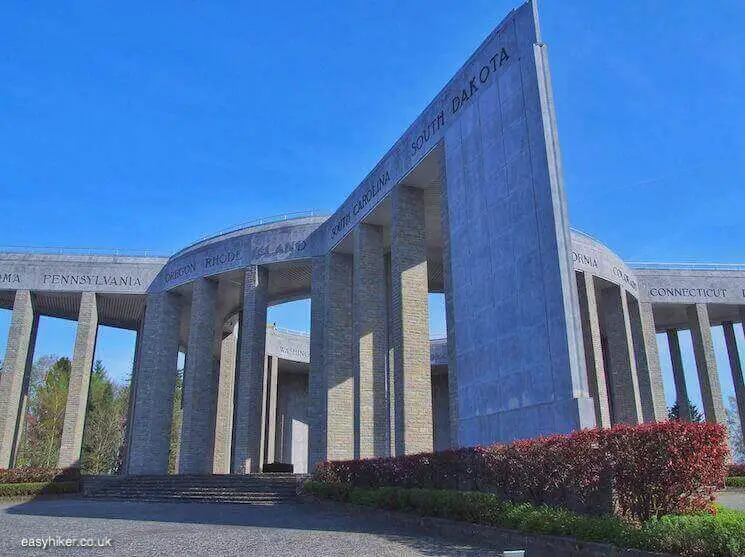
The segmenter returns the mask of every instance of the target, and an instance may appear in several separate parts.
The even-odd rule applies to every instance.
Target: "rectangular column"
[[[174,393],[176,384],[181,310],[179,295],[169,292],[161,292],[148,295],[143,326],[140,361],[136,386],[136,398],[132,423],[132,440],[128,473],[132,475],[162,475],[167,473],[170,441],[173,415]]]
[[[358,435],[355,445],[355,457],[362,458],[389,455],[386,409],[386,352],[387,348],[386,327],[386,285],[382,230],[376,226],[361,223],[354,229],[354,293],[354,355],[356,392],[356,428]]]
[[[242,315],[239,334],[239,353],[235,400],[233,459],[232,473],[254,473],[260,471],[263,379],[266,337],[266,320],[268,273],[263,267],[253,266],[245,270]]]
[[[138,372],[140,363],[142,342],[143,320],[141,319],[136,331],[135,347],[129,384],[128,407],[126,422],[126,426],[124,445],[124,456],[121,468],[119,472],[120,476],[129,474],[133,429],[134,410],[136,402],[137,384]]]
[[[36,334],[38,327],[38,316],[35,316],[32,293],[27,290],[17,290],[15,294],[12,314],[2,372],[0,376],[0,468],[10,468],[14,465],[18,433],[21,428],[20,424],[24,417],[21,413],[23,399],[27,388],[31,370]]]
[[[217,400],[216,406],[214,455],[213,460],[213,474],[230,474],[230,458],[233,422],[233,407],[238,329],[237,322],[231,332],[220,340],[220,355]]]
[[[605,317],[605,329],[607,341],[610,368],[609,373],[613,418],[614,423],[621,423],[638,424],[642,422],[642,412],[629,313],[626,295],[624,289],[614,285],[603,290],[603,306]]]
[[[442,233],[443,282],[447,338],[448,366],[449,435],[451,448],[459,447],[459,418],[460,414],[459,399],[459,379],[456,343],[455,311],[453,289],[451,242],[449,233]],[[447,175],[444,157],[440,157],[439,176],[441,187],[441,230],[450,231],[449,203],[448,198]]]
[[[325,314],[326,266],[324,257],[315,257],[312,262],[311,281],[311,318],[310,341],[310,357],[308,391],[309,447],[309,471],[313,471],[317,464],[326,460],[326,443],[327,403],[326,380],[324,360]]]
[[[577,272],[578,293],[586,362],[590,395],[594,402],[597,427],[607,428],[612,426],[609,404],[604,361],[603,357],[597,297],[594,277],[588,273]]]
[[[341,253],[331,252],[326,256],[325,325],[324,347],[326,378],[327,418],[326,427],[327,439],[326,443],[328,460],[344,460],[354,458],[354,381],[352,344],[352,257]]]
[[[399,185],[392,192],[391,240],[392,314],[391,342],[394,354],[393,358],[395,385],[396,425],[396,454],[409,454],[433,450],[433,431],[428,309],[428,281],[424,210],[424,192],[420,189]]]
[[[745,424],[745,383],[743,379],[743,375],[742,364],[740,359],[735,334],[734,327],[731,322],[724,322],[723,327],[724,333],[733,381],[737,406],[741,427],[741,433],[745,434],[741,424]]]
[[[659,359],[656,337],[656,331],[651,303],[638,302],[627,294],[629,307],[640,395],[644,423],[659,422],[667,419],[667,410],[665,402],[663,382]]]
[[[275,356],[267,356],[267,374],[266,405],[265,434],[266,452],[264,462],[269,463],[277,462],[276,439],[277,407],[278,371],[278,358]]]
[[[687,314],[693,343],[694,353],[705,415],[707,422],[712,423],[726,424],[726,416],[718,374],[707,307],[706,304],[696,304],[687,308]]]
[[[98,316],[96,294],[92,292],[83,292],[81,296],[75,343],[73,353],[67,398],[58,464],[58,468],[80,467],[81,451],[91,372],[93,364],[98,326]]]
[[[691,421],[691,416],[689,402],[690,400],[688,395],[678,335],[677,330],[671,329],[667,331],[668,343],[674,380],[676,391],[676,401],[679,411],[679,419],[685,421]]]
[[[213,469],[213,460],[215,417],[214,403],[216,390],[213,353],[216,323],[216,310],[218,283],[209,279],[198,279],[193,286],[187,350],[185,358],[184,371],[183,414],[179,463],[179,474],[210,474]]]

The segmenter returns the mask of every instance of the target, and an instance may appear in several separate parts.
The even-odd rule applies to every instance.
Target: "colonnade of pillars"
[[[39,320],[39,315],[35,308],[34,294],[28,290],[15,291],[11,321],[2,373],[0,377],[0,468],[8,468],[13,465],[20,445],[25,418],[27,397]],[[94,357],[98,324],[97,298],[94,292],[83,292],[80,296],[79,310],[65,413],[58,462],[59,467],[77,466],[80,456],[90,377]]]
[[[599,427],[607,427],[619,423],[637,423],[660,421],[668,419],[656,335],[656,328],[651,304],[639,301],[621,286],[608,283],[585,272],[576,272],[590,394],[595,402],[596,421]],[[687,326],[690,330],[706,420],[713,423],[726,424],[726,416],[712,340],[710,320],[706,303],[686,305]],[[741,423],[745,423],[745,388],[741,364],[737,349],[733,322],[724,322],[723,327],[734,384]],[[677,330],[667,330],[677,400],[682,419],[690,420],[687,391]],[[740,309],[741,321],[745,322],[745,308]]]
[[[400,185],[392,192],[391,254],[385,253],[382,227],[359,223],[353,231],[353,254],[333,251],[313,261],[311,292],[311,355],[309,385],[310,462],[425,451],[432,449],[433,441],[428,326],[428,289],[423,190]],[[268,270],[260,265],[245,269],[242,306],[233,356],[222,335],[222,318],[216,314],[219,284],[208,278],[194,281],[184,374],[184,396],[179,473],[208,473],[231,452],[231,473],[257,472],[274,450],[273,417],[276,413],[276,369],[265,370],[265,352]],[[172,291],[148,295],[136,370],[135,400],[133,404],[127,468],[129,474],[163,474],[167,467],[179,338],[181,299]],[[213,361],[214,346],[222,341],[220,362]],[[234,361],[234,385],[223,379],[230,374],[230,361]]]

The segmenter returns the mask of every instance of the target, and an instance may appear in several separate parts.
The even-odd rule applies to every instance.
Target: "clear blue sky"
[[[261,216],[313,208],[334,210],[516,1],[494,0],[406,2],[385,1],[242,3],[212,2],[36,3],[13,0],[4,4],[0,25],[0,205],[4,245],[121,247],[167,254],[208,233]],[[690,1],[544,0],[540,5],[544,40],[549,44],[571,224],[598,237],[627,260],[745,261],[743,210],[745,171],[745,121],[742,104],[745,76],[742,42],[745,14],[738,0],[721,0],[713,4]],[[102,330],[98,352],[117,378],[130,371],[132,334]],[[69,323],[44,320],[36,353],[70,353],[74,331]],[[270,319],[290,328],[307,328],[308,304],[272,311]],[[719,357],[726,390],[731,389],[726,358]],[[7,333],[8,312],[0,312],[0,339]],[[441,314],[433,319],[433,330],[442,330]],[[691,353],[686,349],[686,367],[693,372]]]

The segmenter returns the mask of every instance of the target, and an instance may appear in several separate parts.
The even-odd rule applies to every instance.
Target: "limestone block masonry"
[[[174,396],[176,382],[178,350],[178,336],[180,325],[180,299],[178,295],[166,292],[149,295],[144,319],[143,336],[136,388],[136,401],[132,423],[132,432],[128,473],[134,475],[165,474],[168,470],[168,456],[172,423]]]
[[[389,452],[387,428],[386,383],[386,368],[387,332],[385,263],[382,228],[361,223],[354,231],[355,248],[354,267],[354,351],[356,398],[355,402],[356,412],[356,437],[355,457],[364,458],[375,456],[387,456]]]
[[[245,271],[242,316],[240,324],[238,370],[236,381],[232,473],[251,473],[260,471],[261,442],[260,435],[261,430],[264,365],[266,333],[267,285],[267,270],[259,266],[252,266]]]
[[[0,468],[10,468],[14,461],[14,452],[20,419],[21,402],[28,382],[33,354],[33,347],[39,318],[35,316],[31,292],[27,290],[19,290],[15,292],[11,321],[2,373],[0,377]]]
[[[86,409],[98,327],[98,320],[96,294],[91,292],[85,292],[81,294],[80,307],[68,389],[67,403],[65,411],[58,467],[63,468],[77,465],[80,460]]]
[[[179,472],[185,474],[207,474],[212,472],[214,449],[216,378],[214,373],[213,346],[216,327],[222,328],[222,323],[216,323],[217,283],[208,279],[200,279],[195,282],[192,299],[188,338],[188,350],[185,356],[183,398],[183,413],[181,433],[181,450],[179,462]]]

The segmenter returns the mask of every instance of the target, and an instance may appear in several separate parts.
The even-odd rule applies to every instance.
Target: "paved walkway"
[[[0,503],[0,555],[132,555],[164,557],[168,555],[244,555],[290,556],[351,555],[358,557],[369,555],[377,557],[407,555],[499,555],[501,549],[472,545],[463,540],[446,539],[421,532],[408,526],[398,525],[365,516],[348,516],[339,511],[322,510],[311,503],[284,504],[269,506],[254,506],[229,504],[173,503],[156,503],[65,498],[44,500],[13,504]],[[22,547],[22,538],[58,538],[112,538],[112,548],[57,548],[45,549]]]
[[[745,511],[745,489],[728,489],[727,491],[721,492],[717,495],[717,503],[732,509]]]

